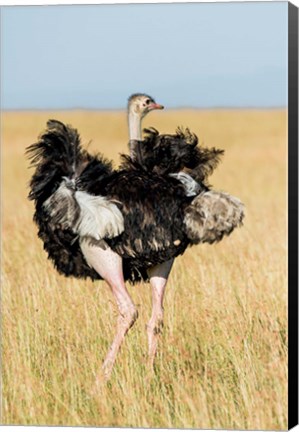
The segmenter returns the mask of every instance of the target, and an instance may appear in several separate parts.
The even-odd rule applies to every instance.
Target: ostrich
[[[151,99],[144,111],[135,122],[135,126],[130,125],[130,139],[131,157],[123,155],[121,169],[113,170],[111,162],[100,155],[92,156],[82,149],[78,132],[70,126],[54,120],[48,120],[46,131],[39,137],[38,142],[28,147],[27,152],[35,171],[30,184],[29,198],[35,202],[34,220],[39,228],[38,234],[44,243],[44,247],[58,271],[66,276],[74,276],[79,278],[104,279],[110,287],[119,311],[116,334],[96,382],[109,379],[119,349],[126,334],[137,319],[138,313],[125,284],[126,280],[134,283],[140,280],[149,280],[152,288],[152,314],[147,326],[149,363],[153,367],[160,330],[163,322],[163,298],[168,277],[175,257],[183,253],[189,245],[205,242],[212,243],[231,233],[233,229],[241,224],[244,214],[243,205],[238,199],[224,193],[211,191],[205,181],[218,162],[222,151],[214,149],[203,149],[197,146],[197,137],[188,131],[179,130],[173,135],[160,135],[154,130],[148,130],[145,138],[141,143],[136,131],[141,131],[141,121],[144,115],[160,106]],[[184,169],[189,170],[190,174],[195,174],[199,194],[194,197],[186,193],[186,185],[172,175],[180,173]]]

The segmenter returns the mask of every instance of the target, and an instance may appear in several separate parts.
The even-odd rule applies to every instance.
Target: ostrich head
[[[128,113],[134,113],[135,115],[140,117],[141,119],[151,111],[157,109],[161,109],[165,108],[161,105],[156,103],[154,99],[148,95],[144,94],[137,93],[130,96],[128,100]]]
[[[145,94],[138,93],[130,96],[128,100],[128,116],[129,130],[130,140],[142,140],[141,126],[142,120],[148,113],[154,110],[161,109],[165,108],[163,106],[155,102],[153,98]]]

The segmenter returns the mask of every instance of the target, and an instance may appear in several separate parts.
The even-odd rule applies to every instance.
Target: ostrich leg
[[[102,371],[97,375],[96,384],[99,384],[102,379],[105,381],[109,379],[118,352],[126,334],[133,325],[138,316],[137,310],[128,292],[124,282],[121,257],[114,252],[102,241],[100,245],[91,243],[84,241],[81,245],[82,251],[89,265],[93,267],[99,274],[109,285],[116,301],[119,312],[117,323],[117,329],[115,337],[102,366]]]
[[[164,263],[148,269],[148,275],[150,279],[150,283],[152,288],[152,315],[147,325],[148,343],[148,347],[149,365],[153,370],[154,361],[157,349],[158,341],[159,334],[161,333],[163,325],[163,300],[168,277],[174,261],[174,258]]]

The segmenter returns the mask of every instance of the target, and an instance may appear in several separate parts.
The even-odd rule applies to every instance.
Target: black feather
[[[133,151],[136,156],[136,161],[145,170],[149,172],[164,175],[185,170],[193,178],[200,183],[205,183],[218,164],[224,151],[216,148],[205,148],[198,145],[198,139],[196,135],[192,133],[187,129],[178,128],[176,134],[170,135],[166,134],[160,135],[156,128],[144,129],[145,135],[144,141],[136,141],[133,143],[134,147]],[[122,162],[122,168],[133,168],[131,159],[123,155]]]

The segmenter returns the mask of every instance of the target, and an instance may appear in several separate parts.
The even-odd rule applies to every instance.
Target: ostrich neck
[[[132,140],[142,140],[141,125],[142,121],[140,116],[136,115],[135,113],[129,112],[128,118],[129,128],[129,139]]]
[[[136,148],[138,144],[139,143],[137,142],[142,140],[142,132],[141,125],[142,121],[141,117],[132,112],[129,112],[128,116],[129,136],[129,140],[130,156],[135,159],[136,157]]]

